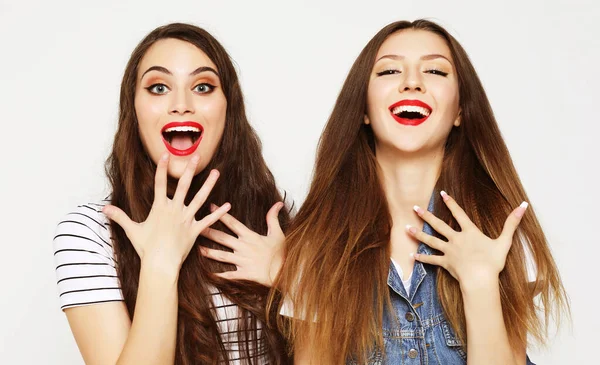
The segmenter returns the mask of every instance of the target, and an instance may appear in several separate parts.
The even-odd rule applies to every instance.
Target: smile
[[[172,122],[165,125],[161,131],[163,142],[171,154],[178,156],[186,156],[192,154],[198,147],[202,138],[204,129],[201,124],[195,122],[188,121],[184,122]]]
[[[393,117],[398,123],[409,126],[416,126],[421,124],[426,121],[432,112],[432,108],[427,104],[418,100],[402,100],[390,106],[389,109]]]

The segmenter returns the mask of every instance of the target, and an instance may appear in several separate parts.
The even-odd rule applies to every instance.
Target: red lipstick
[[[168,151],[175,156],[187,156],[195,152],[202,139],[204,129],[202,125],[196,122],[190,121],[186,121],[182,122],[171,122],[167,124],[161,129],[162,139]],[[169,138],[165,136],[171,133],[175,135]],[[184,148],[180,147],[182,146],[187,146]]]
[[[433,109],[427,104],[419,100],[402,100],[388,107],[393,117],[398,123],[409,126],[418,126],[427,120]]]

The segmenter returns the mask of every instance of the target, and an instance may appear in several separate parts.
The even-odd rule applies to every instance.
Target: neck
[[[400,224],[403,226],[407,224],[419,226],[419,219],[413,211],[413,206],[417,205],[426,210],[440,172],[443,159],[443,149],[421,153],[404,153],[396,150],[390,151],[377,148],[376,153],[378,163],[381,169],[381,179],[394,225]]]

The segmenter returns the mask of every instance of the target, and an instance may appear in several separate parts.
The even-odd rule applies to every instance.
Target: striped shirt
[[[68,215],[58,224],[54,241],[54,256],[61,309],[110,302],[124,301],[116,269],[117,262],[115,258],[110,233],[109,219],[101,212],[104,205],[109,203],[108,199],[98,203],[91,203],[82,205]],[[228,354],[230,364],[241,364],[246,355],[240,352],[238,346],[238,323],[240,316],[237,305],[233,303],[217,289],[213,287],[211,291],[213,306],[222,341]],[[263,347],[259,344],[258,355],[260,361],[254,363],[263,364],[267,362]],[[258,323],[260,337],[261,323]]]

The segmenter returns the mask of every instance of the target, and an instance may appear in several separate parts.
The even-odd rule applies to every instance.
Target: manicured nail
[[[516,209],[515,214],[518,218],[522,218],[529,204],[525,201],[521,203],[521,204],[517,210]]]
[[[406,230],[413,234],[416,234],[417,231],[415,227],[411,227],[413,226],[407,224],[406,226]]]
[[[449,198],[448,194],[443,190],[439,192],[441,193],[440,194],[442,197],[443,201],[447,201]]]
[[[416,204],[413,208],[414,210],[418,215],[422,215],[424,212],[424,210],[418,206]]]

